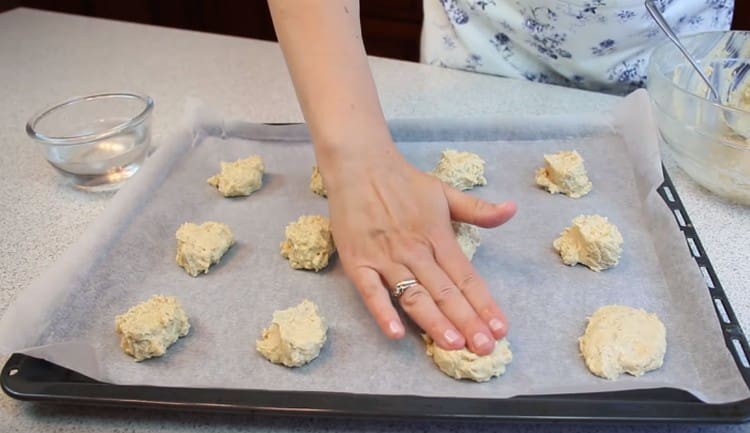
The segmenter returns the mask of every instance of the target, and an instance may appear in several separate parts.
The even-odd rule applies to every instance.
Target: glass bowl
[[[137,172],[149,151],[151,133],[150,122],[154,103],[151,97],[132,93],[102,93],[86,96],[75,97],[49,107],[34,115],[26,125],[27,134],[40,144],[47,161],[62,174],[71,179],[74,186],[80,189],[94,191],[114,189]]]
[[[662,139],[680,167],[697,182],[716,194],[745,205],[750,205],[750,32],[729,31],[703,33],[681,38],[688,51],[692,53],[718,92],[721,103],[711,101],[709,89],[670,41],[654,49],[649,61],[647,87],[652,103],[655,119]]]

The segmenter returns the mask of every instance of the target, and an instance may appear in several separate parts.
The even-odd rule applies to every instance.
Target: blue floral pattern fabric
[[[624,94],[645,85],[647,60],[651,50],[666,39],[646,11],[643,0],[424,0],[424,20],[422,32],[421,62],[447,67],[619,94]],[[730,29],[735,0],[653,0],[679,35],[685,35],[706,31]]]

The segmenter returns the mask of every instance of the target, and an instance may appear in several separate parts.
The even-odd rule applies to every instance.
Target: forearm
[[[339,162],[357,160],[371,160],[396,153],[382,112],[362,41],[359,19],[359,5],[357,0],[336,1],[326,0],[268,0],[278,38],[286,60],[305,119],[311,132],[319,164],[325,173],[327,167],[338,171]]]

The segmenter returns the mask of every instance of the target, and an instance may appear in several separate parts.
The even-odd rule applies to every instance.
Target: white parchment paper
[[[486,398],[500,398],[520,395],[668,387],[685,389],[707,402],[718,403],[750,398],[750,393],[725,346],[706,287],[671,214],[654,190],[662,181],[655,131],[645,93],[640,91],[626,98],[614,112],[605,115],[483,120],[393,120],[393,133],[406,157],[422,170],[431,170],[445,147],[475,152],[485,158],[488,185],[470,192],[491,201],[516,200],[520,212],[501,228],[481,231],[482,243],[473,261],[509,317],[514,360],[504,376],[483,384],[457,381],[440,373],[425,354],[418,328],[411,325],[404,340],[392,341],[382,336],[336,259],[321,273],[292,270],[278,252],[285,225],[303,214],[327,214],[327,202],[307,189],[315,157],[304,127],[225,122],[204,110],[193,109],[189,127],[157,151],[137,175],[117,194],[103,216],[59,262],[19,296],[0,322],[0,348],[3,352],[24,351],[102,380],[120,384],[298,390]],[[580,357],[577,342],[585,327],[587,317],[600,306],[617,303],[657,312],[667,327],[668,348],[663,368],[638,378],[626,376],[612,382],[590,375]],[[176,295],[191,318],[191,333],[173,345],[164,357],[137,363],[120,350],[113,317],[155,294]],[[287,308],[306,298],[318,304],[330,327],[328,341],[319,358],[303,368],[290,369],[269,363],[255,351],[255,342],[275,310]],[[597,274],[581,266],[564,266],[551,243],[576,215],[599,213],[617,225],[626,241],[619,266]],[[238,242],[208,274],[193,279],[175,264],[175,231],[184,221],[228,223]],[[594,191],[579,200],[549,194],[534,185],[534,170],[542,164],[543,153],[576,149],[585,160]],[[252,154],[262,154],[266,168],[263,188],[249,197],[225,199],[205,182],[217,171],[220,163]]]

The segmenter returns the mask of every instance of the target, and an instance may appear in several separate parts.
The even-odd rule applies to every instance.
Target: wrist
[[[356,131],[351,128],[341,128],[328,135],[319,134],[313,138],[317,163],[321,172],[327,188],[334,189],[341,183],[374,176],[381,176],[394,165],[403,161],[403,157],[397,148],[385,124],[379,131],[371,128]]]
[[[342,185],[354,183],[359,181],[366,182],[374,178],[382,178],[388,176],[393,167],[403,161],[403,158],[395,146],[377,144],[362,153],[339,152],[335,155],[329,154],[317,161],[327,189],[334,192]]]

